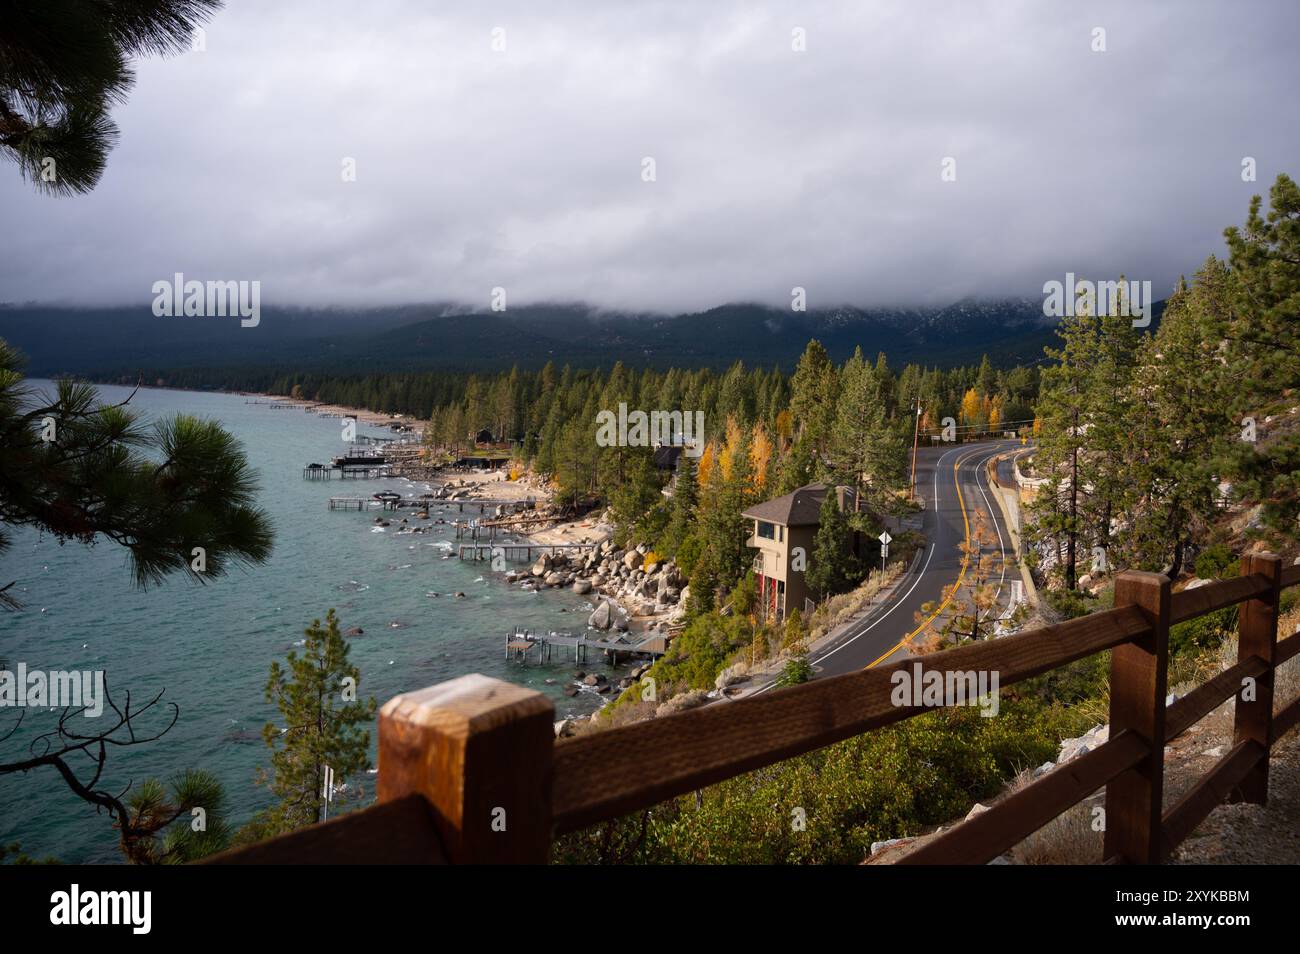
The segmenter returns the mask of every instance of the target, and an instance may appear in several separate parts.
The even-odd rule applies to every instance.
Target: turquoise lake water
[[[260,478],[259,504],[272,518],[277,538],[270,562],[201,586],[178,577],[145,591],[133,587],[125,551],[103,539],[88,548],[17,530],[12,548],[0,558],[0,585],[16,580],[12,591],[25,605],[17,613],[0,610],[0,659],[8,669],[104,670],[115,701],[124,703],[127,688],[137,703],[165,688],[165,699],[180,706],[179,722],[158,742],[110,751],[105,788],[119,792],[131,782],[197,767],[215,773],[225,785],[232,821],[238,825],[267,802],[266,792],[253,784],[255,769],[270,764],[260,727],[278,715],[262,696],[271,661],[283,658],[313,619],[335,607],[344,630],[360,626],[365,634],[351,639],[351,659],[361,669],[361,694],[383,702],[394,695],[475,671],[530,686],[553,697],[558,718],[591,712],[601,704],[591,692],[567,699],[561,692],[574,673],[573,663],[523,667],[505,660],[504,634],[517,623],[542,631],[584,628],[590,603],[568,591],[530,593],[508,585],[485,564],[455,559],[453,527],[434,525],[424,534],[399,534],[396,519],[386,532],[373,532],[375,513],[329,512],[328,496],[367,496],[382,490],[424,494],[426,484],[399,480],[305,482],[300,473],[306,462],[325,461],[343,449],[340,420],[248,403],[243,396],[158,390],[140,390],[131,404],[149,420],[181,411],[218,420],[240,439]],[[0,843],[21,842],[26,853],[71,862],[119,862],[111,821],[71,793],[52,766],[0,777]],[[0,764],[24,758],[32,737],[55,726],[55,711],[26,709],[21,731],[0,744]],[[349,780],[348,797],[369,801],[373,796],[373,774]],[[18,709],[0,707],[0,737],[12,727]],[[121,401],[129,390],[102,386],[104,401]],[[358,433],[390,437],[388,431],[362,425]],[[457,516],[453,507],[430,513],[450,520]]]

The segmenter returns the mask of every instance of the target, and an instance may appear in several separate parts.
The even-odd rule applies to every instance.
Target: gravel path
[[[1270,763],[1269,796],[1267,805],[1233,804],[1219,805],[1181,845],[1169,863],[1178,864],[1300,864],[1300,733],[1294,730],[1273,746]],[[1191,769],[1199,776],[1214,763],[1214,757],[1204,756],[1180,765],[1180,769]]]

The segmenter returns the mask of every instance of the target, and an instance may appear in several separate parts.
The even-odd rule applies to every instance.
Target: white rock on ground
[[[701,706],[708,701],[708,693],[703,690],[693,690],[676,696],[657,707],[655,715],[661,717]]]
[[[738,682],[744,681],[749,675],[749,665],[744,662],[739,662],[722,670],[715,679],[716,688],[723,689]]]

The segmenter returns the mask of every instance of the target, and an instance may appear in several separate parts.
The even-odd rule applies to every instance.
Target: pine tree
[[[301,650],[288,653],[286,668],[273,661],[266,688],[266,698],[279,708],[283,726],[265,725],[262,736],[273,753],[271,773],[259,773],[259,780],[267,785],[279,801],[252,821],[242,837],[263,838],[321,821],[326,767],[332,768],[339,782],[362,772],[368,764],[369,733],[363,727],[375,717],[376,701],[358,699],[360,670],[349,661],[349,646],[340,632],[338,619],[331,608],[323,626],[318,618],[304,632],[305,640]]]
[[[39,2],[6,4],[0,38],[0,150],[17,162],[24,177],[41,189],[56,194],[87,193],[97,184],[118,134],[108,109],[124,99],[135,78],[129,60],[142,55],[180,53],[191,45],[192,32],[222,5],[218,0],[43,0]]]
[[[839,382],[836,370],[823,346],[813,339],[806,347],[792,379],[790,409],[794,418],[797,436],[808,442],[814,455],[825,454],[829,444],[835,416]]]
[[[230,830],[225,818],[226,798],[219,780],[209,772],[192,770],[181,773],[168,784],[156,779],[146,779],[127,801],[128,823],[124,826],[121,846],[127,861],[136,864],[178,864],[191,862],[227,848],[230,840]]]
[[[1238,432],[1225,394],[1232,390],[1212,317],[1222,311],[1233,279],[1221,263],[1211,260],[1198,272],[1191,287],[1181,286],[1167,305],[1158,333],[1148,347],[1146,360],[1136,379],[1147,383],[1135,403],[1136,413],[1129,416],[1129,443],[1117,464],[1127,472],[1139,467],[1144,500],[1128,517],[1133,555],[1129,565],[1152,570],[1167,569],[1175,579],[1188,563],[1187,550],[1203,535],[1216,516],[1219,475]]]
[[[863,361],[861,352],[858,348],[841,370],[841,385],[831,448],[834,478],[853,486],[857,500],[876,513],[892,510],[891,494],[905,485],[908,444],[895,422],[887,420],[878,365],[875,371]]]
[[[1138,356],[1141,337],[1134,327],[1121,299],[1112,302],[1110,314],[1099,315],[1095,321],[1095,350],[1086,372],[1085,408],[1080,420],[1078,465],[1080,490],[1078,529],[1083,545],[1108,553],[1112,548],[1112,532],[1116,523],[1126,512],[1133,493],[1138,490],[1127,465],[1127,437],[1139,427],[1134,417],[1150,412],[1139,392]],[[1119,287],[1126,287],[1122,278]]]
[[[728,428],[728,439],[718,452],[716,465],[712,469],[706,486],[702,487],[698,512],[701,536],[712,556],[707,568],[714,575],[715,584],[725,588],[733,586],[752,564],[753,553],[745,544],[749,522],[740,515],[754,500],[747,434],[733,420]]]
[[[809,556],[805,579],[806,585],[818,600],[847,590],[861,578],[862,574],[858,559],[851,553],[852,533],[847,517],[840,508],[835,487],[831,486],[827,490],[819,511],[819,525],[813,539],[813,551]]]
[[[675,556],[695,527],[698,492],[696,480],[696,467],[693,457],[683,454],[679,459],[673,490],[669,521],[661,540],[656,545],[656,549],[670,559]]]
[[[1281,398],[1300,389],[1300,187],[1287,175],[1279,175],[1269,192],[1270,209],[1261,215],[1261,197],[1253,197],[1245,225],[1225,230],[1233,281],[1224,289],[1227,299],[1216,324],[1225,342],[1224,354],[1231,368],[1234,385],[1229,395],[1237,426],[1248,416],[1255,417],[1259,428],[1266,414],[1290,411]],[[1280,432],[1254,443],[1239,443],[1234,476],[1241,492],[1261,501],[1263,521],[1286,538],[1293,536],[1300,516],[1300,431],[1281,427]]]
[[[1033,505],[1035,520],[1032,532],[1036,539],[1048,542],[1056,548],[1061,562],[1065,587],[1070,590],[1076,587],[1078,554],[1081,523],[1080,510],[1083,482],[1081,478],[1081,456],[1084,451],[1086,428],[1092,405],[1092,372],[1097,360],[1098,328],[1096,319],[1085,306],[1076,315],[1063,318],[1057,331],[1062,343],[1059,349],[1045,348],[1048,357],[1057,363],[1043,371],[1038,415],[1043,422],[1035,455],[1035,467],[1047,478]]]
[[[272,530],[265,514],[254,507],[256,480],[239,443],[217,423],[179,414],[146,430],[126,402],[110,406],[101,404],[92,385],[60,381],[53,399],[24,388],[19,354],[0,339],[0,519],[0,527],[29,526],[63,541],[93,542],[101,535],[129,552],[135,582],[142,586],[160,582],[169,574],[182,573],[199,582],[219,577],[238,565],[265,562],[272,550]],[[0,605],[17,605],[5,595],[6,586],[0,584]],[[0,552],[9,545],[8,535],[0,528]]]

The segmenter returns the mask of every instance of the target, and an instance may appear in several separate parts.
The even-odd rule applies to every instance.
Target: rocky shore
[[[632,631],[647,635],[667,631],[682,619],[689,590],[674,562],[658,562],[645,545],[622,549],[606,538],[583,556],[571,556],[564,553],[544,554],[527,569],[507,572],[506,581],[530,588],[570,588],[576,595],[591,596],[593,607],[587,621],[588,627],[600,631]]]

